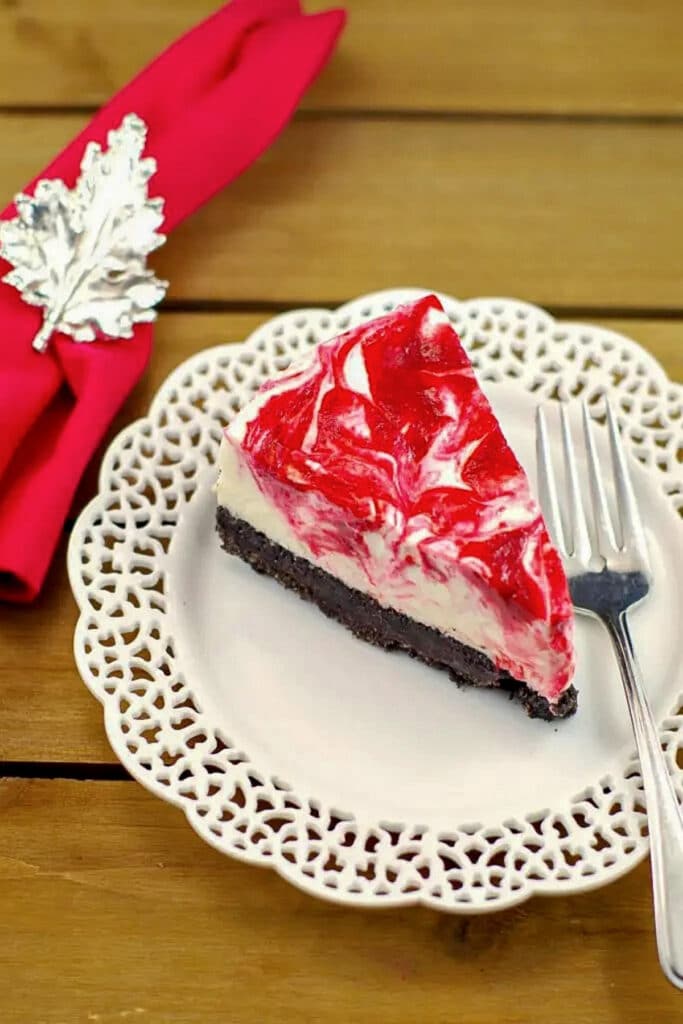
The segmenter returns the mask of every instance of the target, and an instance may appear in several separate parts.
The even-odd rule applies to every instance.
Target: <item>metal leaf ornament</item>
[[[96,142],[87,143],[81,166],[81,174],[74,188],[69,190],[62,180],[40,180],[32,197],[21,193],[15,200],[17,216],[0,224],[0,255],[14,266],[1,280],[17,289],[27,303],[44,308],[44,323],[32,342],[35,349],[43,352],[55,330],[71,336],[77,342],[91,342],[103,336],[111,338],[131,338],[135,323],[153,321],[156,317],[155,307],[164,296],[168,283],[158,279],[146,265],[146,256],[165,242],[165,236],[157,231],[163,221],[163,198],[148,198],[148,183],[156,170],[156,160],[142,157],[147,133],[146,124],[135,114],[126,115],[119,128],[109,132],[105,152]]]

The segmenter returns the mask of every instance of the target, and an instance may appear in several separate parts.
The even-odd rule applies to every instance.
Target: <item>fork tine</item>
[[[645,568],[649,571],[649,559],[646,540],[632,484],[619,429],[610,403],[605,400],[615,483],[617,493],[622,546],[626,552],[632,551],[640,556],[644,563]]]
[[[536,411],[536,441],[537,469],[540,501],[550,532],[557,547],[561,553],[567,553],[553,468],[551,459],[546,418],[543,408],[539,405]]]
[[[571,554],[582,562],[588,562],[591,556],[591,543],[581,493],[581,489],[566,404],[560,402],[560,414],[564,456],[568,490],[569,494],[569,531],[571,535]]]
[[[582,403],[582,412],[590,485],[593,501],[593,514],[595,530],[599,553],[604,557],[616,552],[618,549],[604,487],[599,459],[595,443],[593,423],[585,399]]]

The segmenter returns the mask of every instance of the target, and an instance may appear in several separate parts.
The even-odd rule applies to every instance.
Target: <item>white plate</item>
[[[182,806],[196,831],[220,850],[276,869],[309,892],[344,902],[371,905],[421,902],[454,911],[498,910],[537,892],[569,892],[604,883],[635,864],[647,850],[642,794],[627,713],[609,643],[596,623],[577,621],[579,711],[573,719],[553,724],[530,720],[501,693],[456,688],[443,673],[363,644],[318,611],[220,551],[214,528],[214,465],[222,424],[262,380],[310,345],[420,292],[403,290],[365,297],[337,311],[311,310],[286,314],[267,324],[242,345],[215,348],[190,359],[171,376],[155,398],[149,417],[127,428],[113,443],[102,464],[99,495],[80,516],[69,547],[69,572],[81,612],[75,638],[76,660],[84,680],[104,705],[106,728],[114,750],[130,773],[163,798]],[[636,644],[680,792],[683,778],[674,761],[681,742],[683,579],[680,464],[682,388],[668,381],[660,367],[633,342],[600,328],[557,323],[536,307],[509,300],[458,301],[442,296],[447,311],[468,348],[506,433],[533,480],[533,409],[539,398],[584,394],[600,413],[600,394],[610,388],[629,447],[641,463],[633,475],[648,533],[656,580],[652,596],[632,617]]]

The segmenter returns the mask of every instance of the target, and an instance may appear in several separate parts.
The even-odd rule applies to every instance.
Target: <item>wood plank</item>
[[[683,222],[683,192],[678,185],[683,158],[683,135],[676,126],[575,124],[364,121],[327,119],[296,122],[256,166],[180,228],[152,262],[171,282],[170,297],[177,300],[336,302],[382,287],[416,283],[464,295],[517,295],[542,304],[576,307],[669,308],[681,306],[679,225]],[[23,117],[1,116],[0,191],[9,196],[71,136],[84,120],[78,117]]]
[[[0,761],[115,763],[104,733],[100,708],[82,684],[72,660],[72,636],[77,614],[65,574],[65,545],[58,554],[42,596],[30,607],[1,606],[0,616]],[[166,314],[160,320],[155,351],[149,371],[126,403],[110,432],[110,439],[126,424],[144,415],[159,385],[176,365],[199,349],[242,338],[267,318],[269,314]],[[659,359],[673,378],[683,382],[683,347],[680,342],[681,324],[675,321],[616,321],[607,321],[612,328],[636,338]],[[91,465],[78,495],[79,508],[96,492],[97,470],[104,447]]]
[[[487,2],[436,0],[397,4],[394,0],[346,0],[351,18],[335,59],[304,102],[309,108],[496,111],[678,114],[683,113],[683,72],[678,51],[683,28],[683,9],[677,0],[657,0],[645,5],[636,0],[593,0],[589,3],[569,4],[562,0],[515,0],[491,0]],[[173,39],[217,7],[215,0],[99,0],[96,14],[80,0],[12,0],[0,6],[0,105],[100,104]],[[325,0],[312,0],[305,5],[310,12],[332,5]]]
[[[683,383],[683,323],[672,320],[615,319],[602,321],[598,318],[596,322],[601,323],[608,328],[635,340],[658,360],[671,380]]]
[[[538,1005],[543,1019],[554,1024],[643,1024],[680,1018],[680,995],[664,980],[657,963],[652,932],[648,871],[646,864],[611,886],[583,896],[541,899],[500,914],[461,918],[418,907],[379,912],[344,909],[309,898],[274,875],[222,857],[194,834],[180,813],[131,783],[3,780],[0,784],[0,949],[0,988],[3,993],[3,1024],[59,1024],[92,1021],[102,1024],[223,1024],[227,1020],[248,1024],[288,1024],[292,1021],[379,1024],[412,1024],[417,1020],[445,1024],[456,1018],[474,1024],[527,1024]]]

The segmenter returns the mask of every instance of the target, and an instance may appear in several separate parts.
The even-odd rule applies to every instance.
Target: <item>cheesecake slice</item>
[[[525,476],[476,380],[472,366],[438,299],[433,294],[321,344],[282,374],[264,384],[224,431],[219,460],[217,525],[223,548],[307,599],[362,638],[387,649],[398,649],[449,672],[457,682],[506,689],[516,696],[530,715],[550,720],[574,713],[572,611],[565,575]]]

